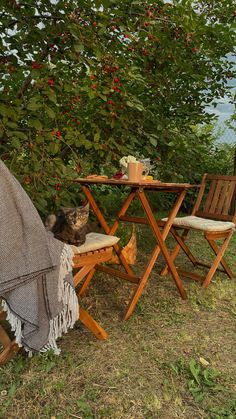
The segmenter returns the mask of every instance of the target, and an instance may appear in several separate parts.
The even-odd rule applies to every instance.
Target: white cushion
[[[177,227],[182,227],[191,228],[204,231],[223,231],[231,229],[235,229],[235,224],[231,222],[218,221],[209,219],[202,218],[194,216],[187,216],[185,217],[178,217],[174,219],[173,225]],[[162,221],[167,221],[167,218],[163,218]]]
[[[118,242],[119,238],[118,237],[109,235],[91,232],[86,235],[86,238],[85,243],[77,247],[77,246],[72,245],[71,247],[74,253],[77,254],[83,253],[96,250],[103,248],[112,246]]]

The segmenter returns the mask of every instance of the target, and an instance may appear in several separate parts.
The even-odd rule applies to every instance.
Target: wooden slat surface
[[[80,178],[72,180],[73,183],[86,184],[94,184],[109,185],[118,186],[123,185],[121,186],[139,187],[156,190],[157,189],[170,189],[174,191],[184,189],[198,188],[201,185],[192,185],[188,183],[167,183],[159,181],[150,181],[132,182],[127,180],[103,179],[98,178],[90,179],[83,178]]]
[[[216,208],[220,197],[220,194],[222,186],[222,180],[219,180],[216,185],[215,192],[214,190],[214,195],[212,201],[210,205],[209,212],[211,213],[215,213]]]
[[[205,204],[202,209],[198,210],[194,215],[205,218],[210,218],[218,220],[230,221],[233,219],[233,215],[229,215],[232,200],[236,185],[236,176],[221,176],[207,175],[206,180],[210,180],[211,182],[210,188],[206,199]]]
[[[107,247],[109,248],[100,249],[96,251],[92,251],[84,253],[79,253],[74,255],[73,260],[73,264],[74,268],[83,266],[97,263],[101,263],[107,261],[111,258],[112,254],[112,247]]]
[[[223,221],[232,221],[233,217],[232,215],[216,214],[211,214],[208,212],[201,211],[197,211],[194,215],[203,218],[216,220]]]
[[[224,184],[219,201],[218,203],[217,210],[216,212],[220,214],[222,213],[222,211],[225,201],[227,197],[227,193],[229,185],[229,181],[224,181]]]
[[[221,180],[232,181],[236,181],[236,176],[234,175],[235,176],[221,175],[217,175],[207,174],[206,179],[209,180]]]
[[[226,197],[222,212],[224,215],[229,213],[229,209],[230,209],[231,202],[235,188],[236,184],[236,182],[231,182],[227,192],[227,197]]]
[[[203,211],[207,213],[209,212],[210,206],[214,195],[216,184],[216,180],[213,180],[211,185],[210,188],[206,201]]]

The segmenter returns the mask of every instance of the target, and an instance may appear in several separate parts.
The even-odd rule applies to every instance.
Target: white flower
[[[130,155],[129,156],[125,156],[121,158],[119,162],[120,166],[127,168],[128,167],[128,163],[133,162],[138,162],[138,161],[134,156]]]

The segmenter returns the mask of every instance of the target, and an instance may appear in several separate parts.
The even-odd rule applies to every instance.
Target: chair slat
[[[228,214],[230,208],[231,202],[235,188],[236,184],[235,180],[234,182],[233,180],[230,184],[227,195],[227,197],[224,204],[222,213],[225,215],[226,214]]]
[[[230,175],[215,175],[207,174],[206,179],[209,180],[221,180],[232,181],[236,181],[236,175],[228,176]]]
[[[206,179],[207,175],[206,172],[203,176],[202,182],[199,191],[195,204],[193,208],[192,215],[194,215],[196,211],[198,211],[202,201],[202,197],[203,198],[206,186]]]
[[[219,180],[216,185],[215,191],[212,200],[209,210],[210,213],[215,213],[215,211],[219,201],[221,189],[222,189],[222,180]]]
[[[227,194],[230,183],[229,181],[225,181],[224,184],[220,198],[218,203],[217,210],[216,212],[220,214],[222,213],[222,211],[225,201],[227,197]]]
[[[213,198],[216,185],[216,180],[213,180],[211,184],[211,185],[206,201],[203,211],[204,212],[209,212],[210,204],[211,206],[212,198]]]
[[[198,217],[209,219],[211,219],[221,221],[231,221],[233,220],[233,216],[231,215],[225,214],[219,214],[213,213],[215,214],[210,214],[209,212],[199,211],[197,211],[194,215]]]

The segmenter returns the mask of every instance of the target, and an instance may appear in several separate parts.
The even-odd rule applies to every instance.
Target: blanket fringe
[[[52,349],[56,355],[59,355],[61,351],[57,346],[56,341],[63,333],[67,333],[68,329],[72,328],[79,317],[79,306],[77,297],[73,286],[65,279],[68,273],[72,271],[72,263],[74,254],[69,245],[65,245],[62,250],[60,264],[58,286],[58,298],[60,302],[62,302],[63,309],[56,317],[50,320],[48,342],[39,352],[45,352]],[[10,309],[7,303],[3,299],[2,306],[7,315],[7,319],[10,323],[11,329],[14,333],[16,342],[20,348],[22,345],[22,322]],[[29,358],[33,354],[31,350],[24,345],[24,349],[27,351]]]
[[[68,329],[72,328],[79,317],[79,309],[78,300],[75,292],[72,286],[68,282],[64,281],[63,288],[64,288],[63,297],[63,309],[59,315],[54,318],[50,320],[50,329],[49,333],[48,342],[39,352],[45,352],[52,349],[56,355],[59,355],[61,351],[57,346],[56,341],[59,337],[61,337],[63,333],[67,333]]]
[[[2,300],[1,305],[2,305],[2,309],[6,312],[6,319],[9,323],[11,327],[11,329],[14,333],[15,337],[15,340],[19,347],[22,347],[22,342],[21,344],[22,336],[22,325],[21,321],[10,309],[6,301],[4,300]]]
[[[58,286],[58,300],[60,301],[63,299],[64,295],[64,288],[63,283],[64,279],[68,273],[72,271],[72,269],[74,253],[70,246],[65,244],[62,250],[60,261],[59,277]]]

